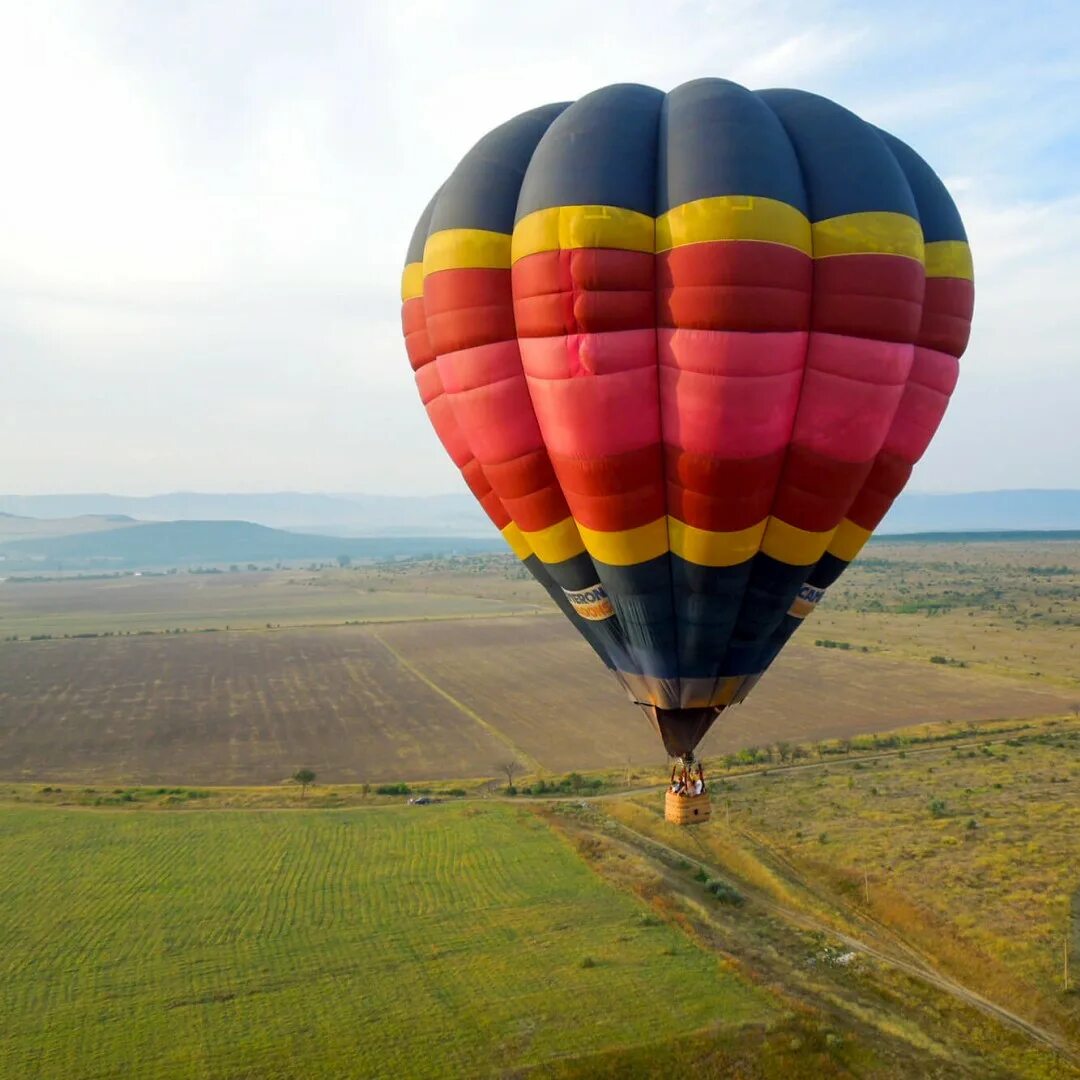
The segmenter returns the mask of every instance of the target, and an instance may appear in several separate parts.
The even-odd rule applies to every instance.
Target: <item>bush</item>
[[[932,816],[936,818],[941,818],[946,815],[947,809],[945,801],[939,798],[931,799],[929,806]]]
[[[694,876],[694,880],[704,883],[709,882],[709,876],[703,867],[699,867]]]
[[[395,784],[388,784],[380,785],[375,788],[375,793],[379,795],[407,795],[411,793],[410,787],[404,783],[399,783]]]
[[[709,880],[706,885],[706,889],[722,904],[739,907],[744,904],[745,898],[735,887],[726,882],[719,880]]]

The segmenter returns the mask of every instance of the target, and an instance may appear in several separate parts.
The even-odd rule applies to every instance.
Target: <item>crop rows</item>
[[[737,1022],[768,1014],[772,1007],[669,928],[644,920],[638,902],[602,884],[549,829],[528,813],[492,806],[324,813],[193,813],[178,817],[145,813],[6,810],[0,822],[0,863],[21,869],[0,879],[0,1011],[5,1023],[0,1075],[81,1078],[115,1076],[290,1076],[475,1075],[483,1062],[507,1067],[556,1055],[668,1038],[721,1019]],[[424,1056],[438,1045],[438,1067]]]

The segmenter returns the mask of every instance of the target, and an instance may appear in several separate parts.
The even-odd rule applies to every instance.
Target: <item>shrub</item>
[[[709,882],[709,876],[703,867],[699,867],[693,879],[703,883]]]
[[[941,818],[946,815],[947,809],[945,801],[939,798],[933,798],[929,805],[930,811],[933,817],[937,818]]]
[[[726,882],[719,880],[709,880],[706,885],[706,889],[722,904],[739,907],[744,904],[745,898],[735,887]]]
[[[410,787],[404,783],[399,783],[395,784],[388,784],[380,785],[375,788],[375,793],[379,795],[408,795],[411,791]]]

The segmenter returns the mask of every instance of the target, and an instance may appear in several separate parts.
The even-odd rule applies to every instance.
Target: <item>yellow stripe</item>
[[[835,530],[828,530],[821,532],[812,532],[795,527],[775,517],[769,517],[760,549],[764,554],[790,565],[799,566],[815,564],[824,552]]]
[[[812,225],[813,251],[815,259],[839,255],[873,253],[901,255],[922,262],[924,258],[924,246],[921,226],[915,219],[900,213],[877,211],[847,214],[816,222]]]
[[[500,531],[505,540],[518,558],[524,560],[533,554],[531,546],[516,523],[512,522]]]
[[[784,202],[763,197],[742,195],[726,195],[695,200],[676,207],[657,218],[655,250],[659,252],[690,244],[731,240],[747,240],[779,243],[795,248],[809,255],[811,251],[811,226],[809,220],[796,208]]]
[[[537,252],[583,248],[602,248],[653,252],[655,220],[650,216],[622,208],[600,205],[575,205],[548,208],[534,212],[521,219],[514,227],[511,257],[512,263]]]
[[[954,277],[973,281],[973,263],[969,245],[963,241],[936,241],[925,244],[926,277]]]
[[[437,232],[429,236],[425,245],[423,261],[423,277],[449,269],[480,268],[508,269],[510,265],[510,254],[511,238],[508,234],[476,229],[449,229]]]
[[[871,536],[873,531],[860,527],[848,519],[844,519],[838,527],[829,542],[827,549],[829,553],[846,562],[852,561]]]
[[[524,532],[520,534],[543,563],[558,563],[582,553],[585,549],[577,524],[571,516],[545,529],[532,532]]]
[[[657,557],[668,551],[667,518],[660,518],[643,526],[631,529],[611,532],[595,531],[578,524],[578,528],[585,546],[591,556],[608,565],[623,566],[638,564]]]
[[[401,288],[401,298],[403,302],[423,295],[423,264],[419,262],[414,262],[406,265],[402,275]]]
[[[759,549],[766,526],[766,519],[746,529],[728,532],[702,530],[670,517],[668,523],[671,551],[687,561],[702,566],[733,566],[752,558]]]

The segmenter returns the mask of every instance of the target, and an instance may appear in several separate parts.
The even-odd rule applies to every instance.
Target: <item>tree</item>
[[[347,554],[341,554],[337,556],[337,562],[340,568],[347,568],[351,566],[351,557]]]
[[[507,777],[507,789],[514,787],[514,778],[523,772],[523,766],[515,760],[510,759],[498,764],[497,768]]]
[[[293,774],[292,779],[301,785],[301,798],[302,800],[305,796],[307,786],[313,784],[316,779],[316,773],[308,768],[300,768]]]

